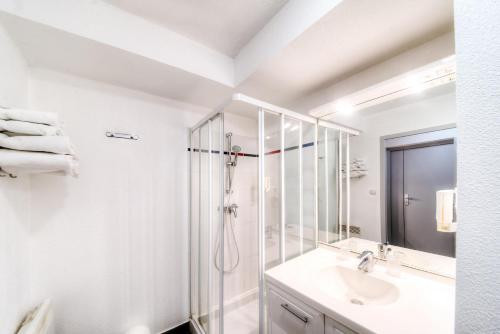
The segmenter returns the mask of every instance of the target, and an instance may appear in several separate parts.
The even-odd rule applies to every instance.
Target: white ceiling
[[[447,0],[376,0],[345,0],[288,46],[276,57],[259,68],[241,88],[246,94],[293,109],[295,103],[309,94],[329,86],[363,70],[447,32],[453,30],[453,0]]]
[[[339,82],[362,89],[364,78],[344,80],[353,74],[364,70],[453,29],[453,0],[345,0],[338,4],[333,0],[323,0],[293,8],[298,2],[290,2],[283,9],[284,0],[126,0],[76,0],[61,10],[67,17],[65,22],[56,10],[62,4],[57,0],[46,0],[41,10],[38,0],[27,1],[25,6],[10,8],[0,5],[0,23],[5,26],[31,66],[53,69],[186,102],[213,108],[230,97],[233,92],[240,92],[273,104],[303,112],[320,104],[328,102],[310,98],[314,93]],[[205,74],[222,63],[224,69],[233,69],[233,59],[217,53],[221,58],[209,53],[195,52],[193,45],[216,43],[232,55],[255,35],[267,38],[264,43],[253,46],[267,50],[275,44],[277,51],[257,62],[248,79],[233,88],[230,71],[224,72],[224,81]],[[167,39],[165,33],[173,29],[183,35],[191,35],[198,43],[185,38],[179,46],[178,38]],[[319,14],[302,26],[299,21],[311,15],[308,11]],[[283,34],[293,32],[293,37],[283,42]],[[300,107],[300,101],[312,101],[308,106]],[[150,47],[150,53],[137,52],[145,47]],[[75,20],[90,23],[74,25]],[[218,63],[212,59],[228,58]],[[150,22],[161,22],[166,28]],[[116,40],[127,43],[109,43]],[[269,21],[281,9],[280,14]],[[297,26],[304,27],[297,32]]]
[[[190,74],[175,67],[144,57],[101,43],[14,16],[0,13],[0,19],[2,24],[13,38],[25,57],[29,66],[37,68],[46,68],[95,80],[189,103],[204,106],[215,106],[232,94],[231,88],[211,80],[201,78],[194,74]]]
[[[169,29],[225,54],[231,57],[236,56],[241,48],[283,7],[287,0],[155,0],[105,0],[109,3],[131,13],[165,26]]]

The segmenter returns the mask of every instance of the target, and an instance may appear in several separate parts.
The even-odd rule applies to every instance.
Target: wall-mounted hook
[[[133,140],[138,140],[139,138],[139,137],[133,134],[123,133],[116,132],[112,132],[108,131],[107,133],[106,131],[106,136],[110,138],[126,139]]]

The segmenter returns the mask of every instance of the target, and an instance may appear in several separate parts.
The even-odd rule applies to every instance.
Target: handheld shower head
[[[234,153],[238,153],[241,152],[242,148],[240,146],[236,145],[234,145],[233,147],[232,145],[232,150]]]
[[[234,163],[233,161],[233,166],[236,166],[237,164],[238,157],[238,153],[241,152],[242,148],[240,146],[236,145],[234,145],[233,147],[232,145],[232,150],[235,154]]]

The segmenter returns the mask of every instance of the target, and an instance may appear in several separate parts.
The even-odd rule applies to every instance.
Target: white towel
[[[17,332],[17,334],[46,334],[51,333],[51,329],[53,328],[53,312],[50,299],[46,299],[43,303],[27,314],[21,325],[21,326]]]
[[[0,133],[0,147],[16,150],[27,151],[49,152],[53,153],[74,155],[74,148],[68,137],[62,136],[16,136],[10,137],[3,133]]]
[[[11,120],[42,124],[57,126],[59,122],[57,114],[49,112],[36,111],[23,109],[0,109],[0,119],[5,120]]]
[[[455,196],[455,190],[441,190],[436,192],[436,213],[437,231],[444,232],[456,232],[456,225],[453,221],[454,216]]]
[[[15,175],[38,173],[62,172],[76,177],[78,174],[78,163],[74,156],[49,153],[17,151],[16,150],[0,149],[0,167],[6,172]]]
[[[11,133],[30,135],[53,136],[60,135],[63,133],[59,127],[27,122],[19,121],[7,120],[0,120],[0,131],[13,132]]]

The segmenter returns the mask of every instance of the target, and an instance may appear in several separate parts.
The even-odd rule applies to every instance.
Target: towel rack
[[[105,133],[106,137],[112,138],[125,139],[133,140],[137,140],[139,139],[137,135],[125,133],[115,132],[111,132],[109,131]]]
[[[11,178],[17,178],[17,176],[12,174],[5,171],[0,167],[0,177],[7,177],[7,176]]]

